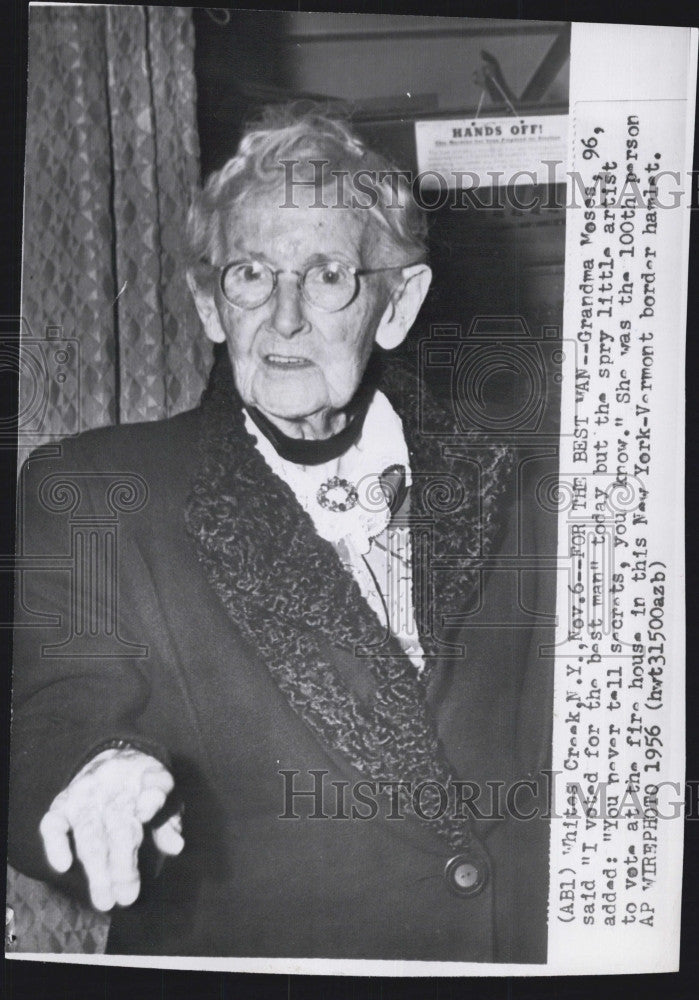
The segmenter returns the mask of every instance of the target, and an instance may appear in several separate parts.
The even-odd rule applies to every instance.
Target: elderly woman
[[[27,874],[88,890],[93,906],[113,913],[108,948],[116,953],[543,962],[546,949],[547,834],[529,799],[521,814],[484,793],[539,774],[548,757],[549,678],[536,654],[544,633],[518,627],[511,574],[477,569],[484,557],[523,551],[511,495],[512,454],[461,435],[406,366],[386,353],[404,342],[429,288],[424,221],[405,179],[337,119],[281,109],[247,132],[235,157],[209,179],[189,212],[189,284],[208,338],[224,346],[200,408],[167,420],[91,431],[64,443],[61,459],[30,459],[23,478],[26,533],[32,552],[66,552],[66,524],[41,502],[41,482],[51,475],[80,475],[84,490],[99,489],[99,474],[136,472],[147,485],[147,503],[119,519],[117,633],[135,652],[118,658],[42,656],[51,628],[17,629],[10,859]],[[30,573],[24,606],[67,617],[71,595],[54,572]],[[526,600],[543,605],[532,577]]]

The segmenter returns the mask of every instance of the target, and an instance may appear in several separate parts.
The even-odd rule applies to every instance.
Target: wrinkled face
[[[361,276],[359,294],[344,309],[328,314],[304,300],[296,274],[279,274],[275,291],[263,305],[247,310],[228,304],[217,284],[214,295],[220,324],[225,335],[238,390],[246,404],[255,406],[272,419],[299,421],[312,416],[331,423],[333,415],[347,406],[359,386],[374,343],[375,332],[389,300],[389,292],[380,275]],[[334,260],[358,267],[372,266],[372,262],[362,257],[367,212],[360,210],[309,207],[304,201],[297,207],[280,208],[280,195],[270,194],[239,208],[226,228],[219,266],[241,259],[263,261],[276,270],[303,272],[311,264]]]

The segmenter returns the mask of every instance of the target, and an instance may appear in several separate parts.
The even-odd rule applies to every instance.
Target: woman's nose
[[[271,328],[284,337],[290,337],[306,329],[310,326],[303,313],[303,300],[298,277],[293,274],[279,274],[277,284],[273,297],[273,307],[271,321]]]

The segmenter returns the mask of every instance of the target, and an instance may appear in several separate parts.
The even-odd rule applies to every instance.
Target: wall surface
[[[350,100],[376,102],[381,99],[394,98],[408,107],[411,100],[419,103],[420,108],[464,110],[477,107],[482,88],[473,79],[481,63],[481,51],[486,50],[498,60],[505,79],[515,95],[521,94],[551,45],[561,25],[555,22],[487,21],[480,19],[349,15],[289,14],[283,47],[292,89],[324,94]],[[565,65],[546,96],[546,103],[565,103],[567,99],[567,69]]]

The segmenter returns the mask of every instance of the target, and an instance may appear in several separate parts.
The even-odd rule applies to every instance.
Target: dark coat
[[[454,894],[443,874],[449,851],[438,837],[414,819],[308,819],[314,802],[296,797],[291,807],[301,818],[279,818],[285,809],[283,770],[295,771],[295,789],[312,788],[311,770],[324,772],[325,814],[337,813],[334,781],[356,782],[358,775],[340,755],[325,748],[292,709],[254,649],[247,646],[208,582],[182,518],[197,458],[200,410],[162,421],[87,432],[29,459],[21,479],[19,619],[15,645],[9,861],[29,876],[56,880],[44,857],[37,826],[52,800],[94,751],[122,740],[154,754],[171,767],[184,811],[185,850],[145,883],[136,905],[113,913],[108,949],[116,953],[545,962],[548,877],[548,824],[542,820],[490,819],[474,824],[490,875],[482,891],[470,898]],[[550,757],[552,660],[538,648],[552,643],[553,572],[535,567],[537,553],[555,553],[555,517],[534,500],[534,485],[550,468],[550,460],[530,456],[516,465],[502,513],[498,555],[509,563],[482,572],[475,603],[461,633],[466,656],[441,660],[430,681],[430,700],[443,746],[459,777],[478,783],[538,780]],[[116,623],[80,621],[80,599],[70,611],[71,581],[87,529],[115,542]],[[81,584],[88,588],[109,579],[108,564],[87,561]],[[336,650],[332,651],[347,683],[362,686],[361,667]],[[107,490],[122,473],[135,492]],[[61,478],[76,483],[81,495],[59,490]],[[525,788],[517,799],[524,812],[533,806]],[[544,809],[546,781],[537,803]]]

